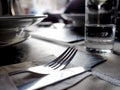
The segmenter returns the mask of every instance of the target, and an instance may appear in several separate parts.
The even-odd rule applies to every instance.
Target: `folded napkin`
[[[43,39],[49,41],[61,41],[59,42],[63,41],[61,42],[66,42],[70,43],[79,41],[84,40],[84,36],[83,35],[79,35],[81,34],[77,32],[77,31],[81,31],[82,32],[83,31],[82,28],[80,28],[76,31],[76,30],[77,29],[73,30],[69,28],[52,28],[48,27],[50,28],[38,28],[36,32],[33,32],[31,33],[32,37],[40,39]],[[59,38],[58,36],[59,33]]]
[[[120,79],[117,79],[109,75],[103,74],[99,72],[93,71],[92,74],[103,80],[104,80],[114,85],[119,86],[120,86]]]
[[[99,78],[95,75],[92,75],[88,77],[81,82],[75,85],[75,86],[68,89],[63,89],[66,90],[120,90],[120,87],[112,84],[108,82],[106,82],[106,81]],[[56,88],[56,90],[57,90],[57,89]]]

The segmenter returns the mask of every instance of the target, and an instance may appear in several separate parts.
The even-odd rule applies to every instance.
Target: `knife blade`
[[[18,86],[19,90],[35,90],[39,88],[40,90],[42,88],[50,85],[61,81],[75,76],[83,73],[91,70],[92,67],[104,62],[106,60],[99,60],[101,61],[97,61],[93,63],[92,63],[91,67],[87,68],[81,66],[67,69],[56,72],[46,76],[40,79],[36,80],[33,82],[25,84]]]
[[[82,67],[74,67],[76,68],[72,68],[64,70],[59,71],[46,76],[36,81],[29,84],[18,87],[19,89],[20,90],[35,90],[39,88],[40,89],[44,87],[55,83],[69,78],[73,76],[77,75],[86,71],[89,71],[87,70],[86,70]]]

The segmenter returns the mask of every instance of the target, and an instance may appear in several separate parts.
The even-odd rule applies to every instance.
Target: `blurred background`
[[[16,3],[23,3],[21,4],[20,4],[22,8],[21,11],[22,9],[24,13],[27,14],[41,14],[47,12],[53,12],[51,13],[58,12],[63,12],[65,8],[69,1],[70,3],[70,0],[69,0],[17,0],[20,1]]]

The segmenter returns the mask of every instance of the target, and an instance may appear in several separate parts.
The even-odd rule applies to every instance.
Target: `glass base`
[[[112,51],[112,49],[107,50],[103,50],[94,48],[90,48],[86,47],[86,50],[93,53],[111,53]]]

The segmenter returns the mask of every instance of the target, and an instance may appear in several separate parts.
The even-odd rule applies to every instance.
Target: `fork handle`
[[[16,70],[18,71],[9,72],[8,75],[11,76],[18,74],[25,73],[30,73],[30,71],[26,70]]]

